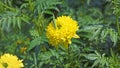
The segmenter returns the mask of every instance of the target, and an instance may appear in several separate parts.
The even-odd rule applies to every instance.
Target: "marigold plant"
[[[53,21],[49,24],[46,31],[48,32],[46,34],[49,40],[49,43],[54,46],[57,47],[59,46],[57,45],[62,45],[67,48],[68,48],[68,44],[71,44],[71,39],[74,38],[78,38],[80,37],[76,34],[76,30],[77,31],[79,27],[78,28],[78,23],[74,20],[68,16],[61,16],[59,17],[55,20],[56,24],[56,28],[54,28]]]
[[[23,62],[22,64],[22,60],[19,60],[18,57],[11,54],[5,54],[1,56],[0,59],[0,68],[19,68],[24,67]]]

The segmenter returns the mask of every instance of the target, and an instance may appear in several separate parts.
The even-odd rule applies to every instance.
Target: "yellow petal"
[[[81,38],[76,34],[72,37],[77,38]]]

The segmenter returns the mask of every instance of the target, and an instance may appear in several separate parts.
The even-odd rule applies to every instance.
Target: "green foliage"
[[[109,57],[108,62],[109,63],[108,67],[111,68],[119,68],[120,67],[119,63],[120,65],[120,62],[118,54],[113,53],[112,49],[111,52],[111,57]]]
[[[7,30],[11,29],[11,26],[15,28],[16,25],[20,30],[21,28],[21,23],[24,22],[29,23],[29,21],[27,20],[29,20],[27,16],[22,14],[20,14],[20,11],[16,9],[12,8],[16,11],[5,11],[1,13],[0,14],[1,19],[0,20],[0,26],[2,29],[3,30]]]
[[[113,13],[116,15],[120,16],[120,10],[118,9],[120,9],[119,5],[120,7],[120,1],[118,0],[112,0],[113,8]]]
[[[11,28],[9,27],[14,27],[15,29],[15,26],[19,28],[20,29],[21,29],[21,25],[23,22],[28,23],[29,23],[28,19],[29,20],[27,16],[25,15],[19,15],[20,13],[20,11],[13,12],[9,11],[5,11],[7,12],[1,14],[0,17],[1,15],[0,25],[3,31],[4,30],[6,29],[7,30]]]
[[[36,8],[35,9],[37,10],[35,10],[38,14],[41,13],[53,14],[53,12],[47,10],[54,10],[59,11],[59,10],[56,6],[56,5],[61,4],[61,3],[56,0],[52,0],[52,2],[49,0],[50,1],[40,0],[36,0],[35,3]]]
[[[87,59],[91,60],[95,60],[92,66],[93,67],[97,66],[100,67],[104,67],[108,64],[107,61],[107,57],[106,59],[105,54],[101,54],[103,55],[99,54],[96,50],[95,53],[96,54],[89,54],[85,56]]]
[[[63,68],[71,68],[76,67],[80,68],[82,64],[80,64],[81,62],[80,53],[79,48],[75,45],[70,45],[71,47],[70,46],[70,51],[65,50],[67,49],[62,48],[59,50],[50,49],[49,51],[45,52],[44,52],[40,54],[41,62],[43,65],[43,67],[46,66],[44,67],[48,66],[46,67],[58,68],[56,67]],[[80,58],[77,58],[78,57]]]
[[[95,50],[95,55],[94,53],[92,54],[85,55],[86,58],[93,61],[94,59],[94,62],[92,66],[93,67],[97,67],[95,66],[100,67],[104,67],[115,68],[119,68],[120,66],[119,65],[119,61],[120,61],[117,54],[114,54],[112,50],[111,51],[111,56],[110,57],[106,57],[105,54],[102,54],[102,55],[96,51]]]
[[[120,42],[119,44],[120,38],[120,31],[119,27],[120,23],[120,1],[118,0],[85,0],[75,0],[77,1],[71,0],[72,1],[66,0],[0,0],[0,51],[0,55],[1,55],[5,53],[11,53],[16,55],[21,59],[23,59],[23,61],[25,68],[120,68]],[[57,48],[54,47],[49,44],[49,41],[46,36],[46,29],[48,25],[51,21],[53,21],[53,25],[56,29],[57,24],[56,23],[55,18],[64,15],[70,16],[78,22],[79,28],[76,34],[80,36],[80,38],[76,39],[70,39],[72,40],[72,44],[70,44],[68,49],[66,49],[61,46]]]

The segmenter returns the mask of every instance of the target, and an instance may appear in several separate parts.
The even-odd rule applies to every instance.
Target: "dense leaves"
[[[120,6],[120,0],[69,0],[18,0],[0,0],[0,56],[4,54],[5,53],[10,53],[15,55],[24,60],[23,63],[25,67],[26,68],[120,68],[120,42],[119,44],[120,38]],[[67,49],[62,46],[60,46],[56,48],[50,44],[48,39],[46,36],[46,30],[48,25],[52,20],[54,28],[58,27],[55,19],[59,16],[63,16],[61,15],[69,16],[78,22],[79,29],[77,30],[77,34],[81,37],[77,39],[71,38],[72,42]]]

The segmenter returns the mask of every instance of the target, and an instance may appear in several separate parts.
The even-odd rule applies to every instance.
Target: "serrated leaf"
[[[8,21],[7,28],[9,29],[11,25],[12,22],[11,17],[8,17]]]
[[[11,17],[14,19],[12,19],[13,25],[14,28],[16,24],[16,20],[17,20],[15,16]]]
[[[44,11],[45,14],[49,14],[52,15],[54,13],[50,11]]]
[[[5,18],[3,18],[2,21],[3,21],[2,24],[2,28],[3,30],[6,26],[7,19]]]
[[[41,41],[41,38],[39,37],[37,38],[35,38],[35,39],[31,41],[30,45],[27,51],[29,51],[35,47],[35,46],[40,45]]]
[[[96,66],[100,61],[100,59],[96,60],[93,64],[92,67]]]
[[[85,56],[87,59],[91,60],[95,60],[99,57],[95,54],[89,54]]]
[[[25,18],[22,17],[21,19],[25,22],[29,24],[29,21]]]
[[[72,39],[72,42],[77,43],[84,45],[85,44],[81,41],[76,39]]]
[[[50,49],[51,54],[57,58],[59,58],[59,57],[58,53],[54,50]]]
[[[101,57],[103,58],[100,60],[101,65],[104,66],[107,62],[105,57]]]
[[[101,57],[101,53],[100,55],[96,50],[95,52],[98,57]]]
[[[21,28],[21,18],[19,17],[17,17],[17,25],[20,30]]]

